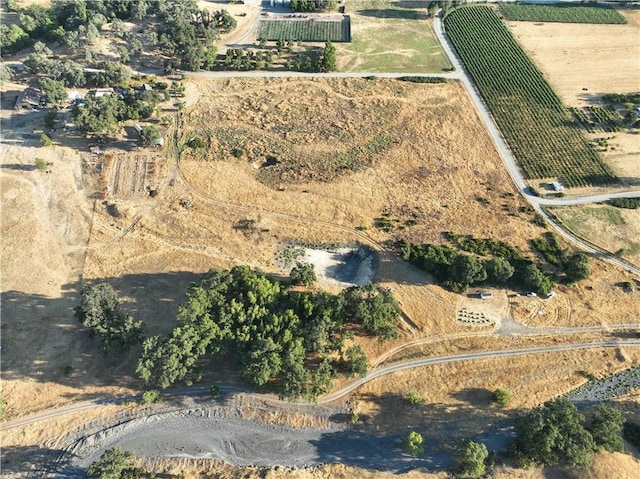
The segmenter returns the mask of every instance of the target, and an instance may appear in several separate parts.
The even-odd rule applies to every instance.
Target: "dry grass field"
[[[376,281],[393,290],[405,313],[399,339],[384,345],[368,340],[364,345],[372,360],[408,340],[434,335],[460,337],[478,330],[455,319],[462,298],[433,284],[429,276],[415,270],[380,247],[386,239],[406,238],[416,242],[441,242],[443,230],[502,239],[528,251],[528,240],[544,231],[531,223],[531,215],[518,211],[526,203],[517,194],[460,84],[420,85],[393,80],[337,79],[225,79],[187,82],[187,106],[181,118],[177,148],[168,141],[164,151],[112,151],[105,157],[101,175],[95,174],[88,151],[62,136],[54,136],[55,147],[41,148],[31,133],[42,122],[37,115],[10,118],[10,109],[3,103],[2,194],[2,298],[3,394],[8,400],[6,420],[97,396],[124,394],[137,388],[132,375],[136,353],[121,359],[105,358],[72,317],[80,282],[107,280],[120,292],[125,308],[145,323],[147,335],[169,331],[187,285],[207,269],[245,263],[276,275],[286,274],[275,261],[275,253],[291,240],[320,244],[361,242],[380,252]],[[622,361],[611,351],[563,355],[548,372],[540,375],[538,360],[478,363],[398,374],[391,380],[374,382],[359,393],[362,410],[384,429],[388,426],[373,408],[393,406],[404,387],[419,388],[431,405],[453,401],[454,409],[437,406],[438,422],[459,421],[463,394],[484,378],[486,389],[500,382],[512,388],[520,398],[513,408],[529,406],[564,392],[582,362],[590,361],[594,373],[606,373],[637,363],[636,351],[628,351]],[[623,271],[593,259],[593,278],[579,286],[559,289],[548,318],[526,312],[500,299],[495,305],[529,326],[572,326],[635,322],[640,310],[640,293],[625,294],[613,285],[632,278]],[[43,444],[66,426],[57,421],[49,427],[20,428],[3,435],[3,446]],[[350,471],[340,465],[295,474],[310,477],[349,477]],[[384,213],[397,225],[389,233],[375,228],[375,219]],[[53,163],[50,174],[33,169],[35,156]],[[461,408],[482,417],[487,406],[481,401]],[[196,135],[206,141],[207,149],[192,149],[185,144]],[[492,339],[487,337],[464,347],[492,348]],[[144,193],[148,186],[158,189],[156,198]],[[455,371],[456,381],[448,381],[448,371]]]
[[[588,205],[590,206],[553,208],[553,211],[567,228],[573,232],[583,237],[599,247],[617,255],[634,264],[640,265],[640,210],[615,208],[607,205]]]

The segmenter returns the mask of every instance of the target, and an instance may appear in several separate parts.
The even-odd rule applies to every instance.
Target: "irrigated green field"
[[[558,178],[568,187],[611,184],[617,182],[617,178],[595,150],[589,146],[580,128],[558,97],[494,11],[487,6],[470,6],[456,9],[445,17],[445,27],[448,35],[475,83],[526,176],[531,179]]]
[[[530,4],[503,3],[500,7],[508,20],[517,21],[546,22],[573,23],[608,24],[624,24],[628,22],[623,16],[611,7],[606,5],[596,5],[586,6],[570,4],[536,5]]]
[[[346,2],[347,11],[351,18],[351,43],[336,45],[339,71],[352,72],[372,72],[424,73],[439,72],[452,68],[433,31],[432,20],[424,2],[392,2],[388,0],[371,0],[366,2],[356,1]]]
[[[349,17],[345,17],[340,21],[287,20],[261,20],[259,29],[258,38],[263,38],[269,41],[288,40],[298,41],[321,42],[329,41],[336,42],[350,42],[350,21]]]

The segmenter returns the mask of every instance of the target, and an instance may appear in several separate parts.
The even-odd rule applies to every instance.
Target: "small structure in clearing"
[[[32,109],[36,109],[42,107],[44,102],[44,98],[40,90],[32,87],[28,87],[16,98],[15,109],[19,110],[23,108]]]

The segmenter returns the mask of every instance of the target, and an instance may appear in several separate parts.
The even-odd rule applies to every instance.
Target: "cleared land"
[[[626,19],[610,6],[606,5],[600,5],[584,6],[568,4],[540,5],[531,5],[511,3],[504,3],[499,6],[508,20],[517,21],[542,22],[577,23],[596,24],[622,24],[627,23]]]
[[[427,8],[423,2],[378,0],[368,2],[346,1],[347,12],[351,18],[351,43],[336,45],[339,71],[354,72],[383,72],[420,73],[439,72],[452,68],[448,60],[435,36]]]
[[[588,144],[580,129],[542,75],[518,44],[492,8],[483,6],[456,9],[445,18],[446,30],[455,48],[467,68],[526,176],[531,179],[558,178],[567,186],[573,187],[610,184],[618,182],[611,170]]]
[[[628,21],[627,25],[602,25],[514,22],[509,22],[508,26],[524,49],[544,74],[546,78],[565,104],[572,106],[580,106],[588,104],[603,94],[612,93],[630,93],[639,91],[640,61],[640,42],[638,42],[638,33],[640,26],[640,11],[633,9],[619,9]]]

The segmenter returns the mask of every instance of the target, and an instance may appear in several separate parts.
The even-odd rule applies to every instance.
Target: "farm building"
[[[27,87],[16,99],[15,108],[17,110],[25,108],[28,109],[35,109],[39,108],[44,105],[45,99],[42,94],[40,90],[31,87]]]

